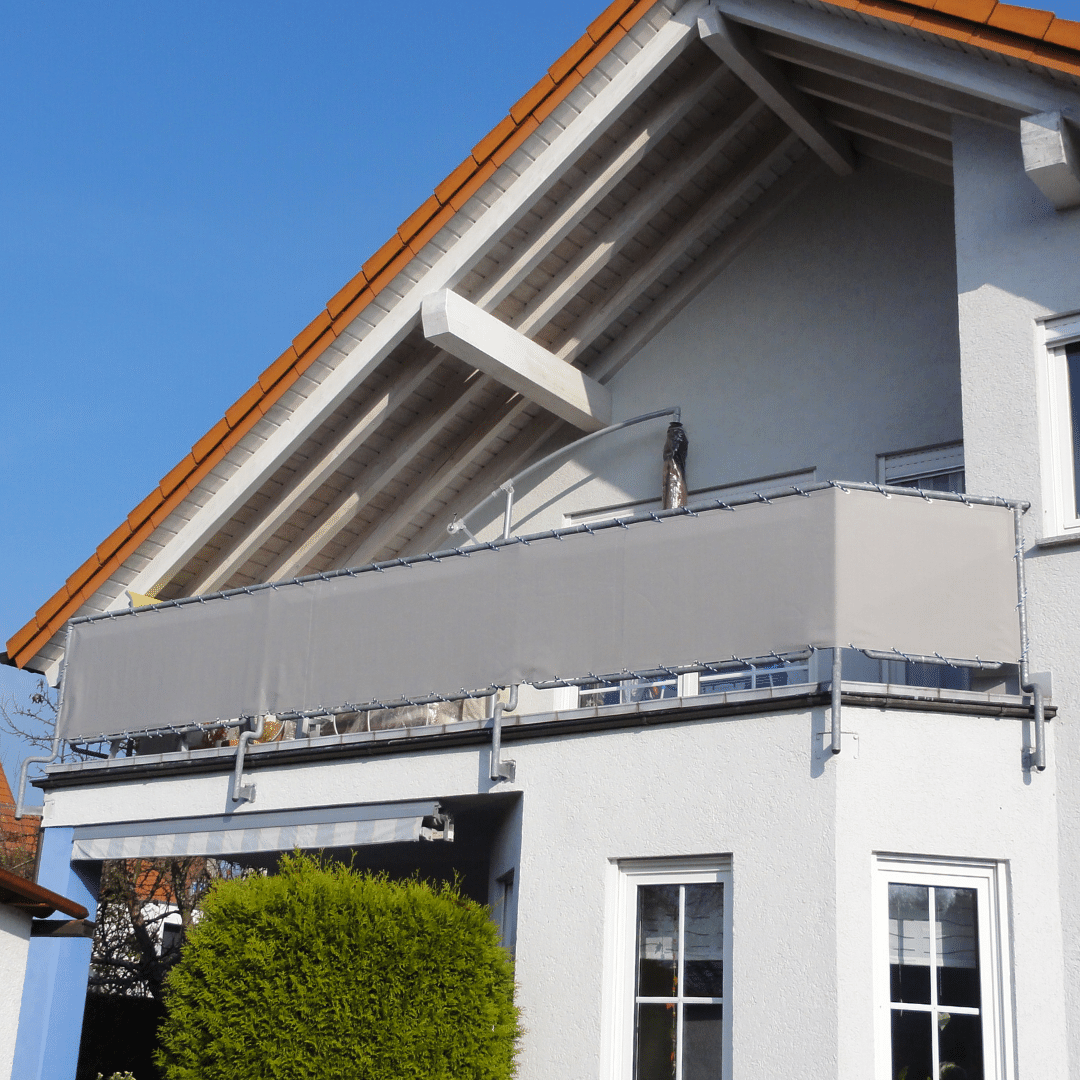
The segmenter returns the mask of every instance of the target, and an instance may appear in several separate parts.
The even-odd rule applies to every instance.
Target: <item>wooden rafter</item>
[[[293,480],[257,518],[246,526],[237,541],[203,572],[190,589],[191,594],[205,594],[222,588],[232,575],[275,533],[334,472],[338,471],[372,433],[401,406],[446,359],[446,353],[436,352],[434,356],[423,357],[413,362],[390,388],[375,397],[356,418],[349,421],[321,455],[305,469],[297,473]]]
[[[767,134],[732,174],[721,181],[721,186],[663,241],[615,290],[598,309],[578,324],[555,352],[561,359],[573,361],[601,335],[618,315],[685,251],[686,247],[736,203],[747,195],[759,176],[776,158],[792,152],[799,142],[798,137],[784,128]]]
[[[826,122],[813,102],[790,84],[783,72],[773,60],[759,51],[742,28],[731,22],[715,9],[709,9],[698,21],[699,32],[704,43],[838,175],[849,175],[855,168],[854,157],[846,138]]]
[[[628,238],[636,234],[700,172],[728,147],[732,140],[762,115],[766,107],[755,97],[720,126],[719,132],[710,128],[655,176],[626,207],[594,236],[578,253],[530,302],[513,324],[522,333],[528,335],[542,328],[578,292],[614,259]]]

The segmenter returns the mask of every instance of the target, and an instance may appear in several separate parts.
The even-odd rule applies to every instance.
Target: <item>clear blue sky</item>
[[[604,0],[543,0],[542,4],[486,0],[413,0],[409,5],[337,0],[110,1],[11,0],[0,8],[0,366],[0,642],[21,626],[274,358],[601,10]],[[27,694],[33,678],[1,668],[0,694]],[[22,748],[0,739],[0,756],[13,781]],[[1080,20],[1080,0],[1067,0],[1058,13]]]

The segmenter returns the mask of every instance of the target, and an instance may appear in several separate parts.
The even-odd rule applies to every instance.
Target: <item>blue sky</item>
[[[414,0],[409,5],[337,0],[250,0],[88,4],[50,0],[14,0],[0,7],[0,373],[0,642],[21,626],[308,322],[599,12],[603,0],[546,0],[540,5],[491,0]],[[1,668],[0,694],[27,694],[33,677]],[[0,735],[0,757],[13,780],[22,749]],[[1080,20],[1080,0],[1070,0],[1058,13]]]

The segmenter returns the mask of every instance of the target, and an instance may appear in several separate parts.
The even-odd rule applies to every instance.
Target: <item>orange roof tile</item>
[[[614,0],[495,128],[475,145],[472,154],[435,188],[434,193],[363,266],[244,395],[226,413],[97,550],[95,555],[7,642],[7,662],[23,668],[78,608],[176,507],[296,381],[347,324],[352,321],[530,135],[540,123],[653,6],[655,0]],[[831,5],[914,27],[1080,76],[1080,23],[1059,19],[1050,12],[998,3],[994,0],[824,0]]]

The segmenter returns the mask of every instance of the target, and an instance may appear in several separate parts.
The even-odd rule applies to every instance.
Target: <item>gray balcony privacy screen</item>
[[[485,687],[689,664],[839,645],[1015,663],[1020,649],[1010,509],[830,489],[776,501],[524,544],[272,589],[175,608],[158,608],[72,625],[58,730],[67,739],[261,714],[452,693]]]

